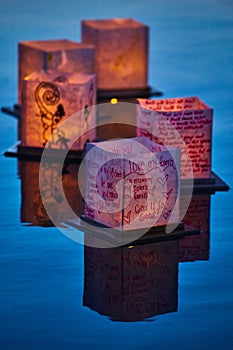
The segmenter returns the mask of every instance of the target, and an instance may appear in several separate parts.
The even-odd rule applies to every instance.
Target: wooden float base
[[[196,235],[201,234],[202,231],[187,225],[181,222],[172,232],[166,234],[166,226],[161,226],[148,228],[146,233],[144,233],[146,229],[142,230],[139,229],[135,230],[121,231],[114,228],[111,228],[96,222],[83,215],[79,218],[68,220],[64,223],[67,227],[72,227],[84,233],[90,240],[93,236],[93,239],[98,239],[113,245],[122,246],[133,246],[146,244],[158,242],[176,240],[181,239],[187,236]],[[135,240],[135,237],[139,237],[139,238]]]

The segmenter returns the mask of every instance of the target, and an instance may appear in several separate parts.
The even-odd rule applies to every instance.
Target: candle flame
[[[113,98],[110,100],[111,104],[117,104],[118,103],[118,99],[117,98]]]

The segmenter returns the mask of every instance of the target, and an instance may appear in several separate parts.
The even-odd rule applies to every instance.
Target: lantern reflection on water
[[[64,210],[65,206],[62,205],[63,201],[63,198],[57,186],[58,178],[60,175],[58,170],[59,166],[55,163],[49,163],[44,168],[42,173],[43,191],[43,200],[45,200],[50,207],[50,213],[52,213],[52,222],[45,209],[42,200],[39,185],[39,172],[40,164],[39,162],[19,161],[19,174],[21,181],[21,223],[29,223],[36,226],[47,226],[60,225],[61,223],[69,218],[68,213]],[[77,215],[81,215],[83,212],[83,203],[77,180],[79,166],[75,164],[69,164],[64,166],[62,178],[63,189],[68,202],[72,209]]]
[[[103,315],[109,316],[112,320],[119,321],[138,321],[158,315],[176,311],[178,303],[177,289],[178,285],[178,241],[169,241],[130,247],[121,247],[112,249],[84,247],[84,268],[85,266],[83,305]]]
[[[197,235],[178,240],[141,244],[108,249],[104,248],[94,248],[84,245],[84,284],[83,305],[101,314],[108,316],[113,320],[126,321],[138,321],[158,315],[176,311],[178,306],[177,282],[178,274],[178,261],[187,261],[203,259],[204,251],[208,251],[208,236]],[[60,205],[62,198],[56,189],[57,173],[56,163],[49,164],[43,175],[43,181],[48,184],[46,199],[50,203],[54,215],[52,223],[43,206],[39,189],[39,162],[19,161],[19,173],[21,181],[21,222],[39,226],[50,226],[61,223],[68,219],[66,212],[62,211],[65,207]],[[64,167],[62,183],[66,197],[73,211],[79,216],[83,213],[84,208],[81,194],[78,185],[78,175],[79,166],[75,164],[68,164]],[[205,232],[209,222],[209,195],[194,195],[184,222],[200,227]],[[92,245],[95,237],[90,237],[87,232],[84,243],[88,243],[91,238]],[[200,210],[200,200],[203,205]]]
[[[199,235],[187,236],[180,240],[179,262],[183,262],[201,260],[209,260],[210,248],[210,205],[211,195],[207,193],[203,194],[197,194],[199,193],[193,195],[191,202],[184,218],[183,217],[183,222],[191,226],[193,226],[202,231],[202,234]],[[181,196],[181,207],[185,200],[185,196]]]

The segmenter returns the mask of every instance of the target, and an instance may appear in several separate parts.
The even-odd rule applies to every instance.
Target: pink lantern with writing
[[[158,100],[138,99],[137,120],[137,136],[145,136],[152,140],[156,141],[169,146],[181,148],[181,178],[188,178],[190,173],[190,163],[187,162],[187,151],[191,161],[194,178],[211,178],[211,154],[212,132],[213,110],[197,97],[185,97],[181,98],[159,99]],[[166,123],[169,122],[172,127],[170,129]],[[179,133],[180,137],[175,137],[175,133]]]
[[[122,230],[130,230],[149,227],[166,225],[168,222],[173,223],[179,222],[179,176],[180,154],[179,149],[167,148],[147,139],[143,137],[138,138],[124,139],[87,144],[86,167],[85,212],[86,217],[109,227],[113,227]]]

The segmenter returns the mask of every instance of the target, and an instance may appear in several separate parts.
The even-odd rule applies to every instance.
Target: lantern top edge
[[[158,108],[158,111],[170,112],[170,107],[175,106],[175,109],[180,110],[194,110],[192,109],[199,110],[213,110],[213,108],[208,105],[202,100],[197,96],[186,96],[184,97],[176,97],[159,99],[155,99],[137,98],[137,103],[140,107],[144,108],[148,108],[156,111]],[[174,109],[172,108],[171,108],[172,111]]]
[[[108,140],[97,142],[92,141],[87,143],[87,151],[93,148],[98,148],[104,152],[108,152],[117,156],[122,155],[131,154],[131,152],[124,152],[124,150],[130,149],[134,145],[134,149],[138,151],[134,155],[143,154],[149,155],[148,150],[155,152],[161,152],[168,151],[172,153],[176,153],[179,154],[180,152],[179,148],[165,145],[158,144],[157,142],[150,140],[144,136],[137,136],[132,138],[122,138],[118,139]],[[119,152],[120,147],[123,151]]]
[[[20,46],[27,46],[35,49],[42,50],[47,52],[54,51],[66,50],[85,49],[90,49],[94,50],[94,48],[92,45],[78,42],[69,40],[70,39],[47,39],[49,40],[44,40],[26,41],[22,41],[17,44]]]
[[[24,77],[23,81],[37,81],[39,82],[43,80],[46,81],[51,81],[51,80],[59,84],[69,83],[70,84],[77,84],[81,85],[86,83],[92,79],[94,78],[95,80],[96,75],[94,74],[80,73],[79,72],[75,73],[64,72],[57,70],[47,69],[39,69]]]
[[[93,29],[102,30],[108,30],[133,28],[137,28],[148,27],[143,23],[138,21],[132,18],[110,18],[112,19],[108,19],[82,20],[82,25],[86,25],[93,28]]]

